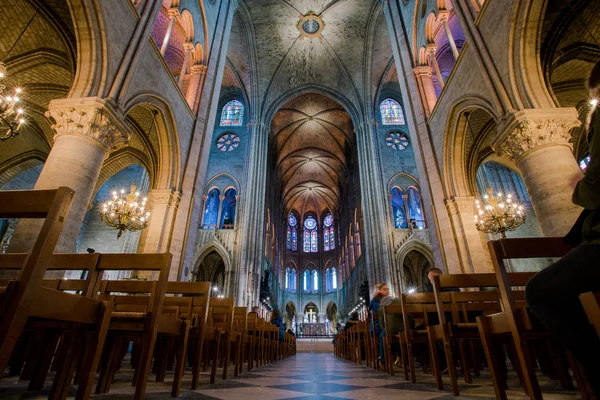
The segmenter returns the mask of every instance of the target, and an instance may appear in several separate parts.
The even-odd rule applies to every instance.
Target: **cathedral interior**
[[[55,253],[171,253],[168,281],[211,282],[212,297],[234,299],[235,306],[259,308],[260,316],[279,309],[286,327],[299,337],[313,335],[331,338],[354,313],[363,315],[377,283],[388,283],[392,295],[426,291],[432,267],[449,274],[489,273],[495,271],[487,242],[501,236],[477,228],[478,201],[497,193],[510,194],[525,216],[519,227],[500,232],[510,238],[558,237],[567,233],[582,209],[571,202],[570,180],[585,170],[590,160],[585,128],[590,108],[585,80],[600,57],[600,1],[592,0],[4,0],[0,1],[0,136],[0,191],[69,188],[76,192],[56,245]],[[29,253],[41,226],[28,218],[0,218],[0,253]],[[142,199],[141,227],[116,231],[106,210],[123,194]],[[509,272],[535,272],[547,265],[547,259],[511,260]],[[108,270],[103,278],[118,280],[150,279],[153,274]],[[8,121],[9,110],[18,93],[18,124]]]

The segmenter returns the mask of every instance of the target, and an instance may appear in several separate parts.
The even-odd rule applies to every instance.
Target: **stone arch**
[[[432,248],[427,243],[417,238],[413,237],[408,240],[397,250],[395,255],[396,261],[396,265],[401,266],[397,272],[397,282],[400,282],[402,286],[401,291],[404,292],[408,289],[405,285],[404,268],[404,264],[409,253],[415,251],[421,254],[428,262],[431,268],[435,267],[434,257]],[[422,276],[420,276],[416,270],[417,274],[413,277],[419,281],[416,283],[422,284]]]
[[[444,177],[445,187],[448,197],[473,195],[474,189],[469,177],[473,175],[477,157],[477,151],[486,137],[476,136],[483,131],[476,131],[477,127],[472,126],[472,120],[467,125],[467,120],[473,111],[480,110],[481,115],[488,115],[494,124],[499,119],[493,107],[487,100],[475,95],[461,97],[452,108],[446,126],[446,135],[444,135],[443,153]],[[484,133],[490,133],[491,126]]]
[[[210,254],[215,253],[220,257],[223,262],[223,281],[220,290],[225,290],[227,274],[232,271],[232,264],[230,254],[220,242],[213,238],[202,246],[196,253],[193,264],[192,262],[194,275],[198,276],[198,271],[203,262]]]
[[[170,105],[160,95],[153,93],[141,93],[131,97],[123,106],[129,122],[135,122],[131,114],[139,110],[138,126],[143,128],[139,134],[148,136],[148,133],[152,132],[152,137],[142,138],[151,160],[154,174],[155,189],[178,188],[181,184],[181,161],[180,146],[176,123]]]
[[[233,187],[235,189],[240,193],[240,184],[238,180],[232,175],[228,173],[224,172],[216,175],[209,179],[205,185],[203,191],[204,194],[208,193],[211,190],[216,187],[223,193],[228,189]]]
[[[138,164],[144,167],[148,171],[150,184],[149,188],[154,188],[155,186],[154,178],[147,155],[139,150],[131,147],[125,147],[114,152],[104,162],[94,189],[92,196],[93,199],[101,186],[112,176],[119,171],[131,165]]]
[[[194,40],[195,35],[194,30],[195,32],[193,19],[191,14],[188,10],[184,10],[181,14],[181,23],[185,33],[185,38],[186,42],[193,42]]]
[[[428,16],[426,21],[425,28],[425,39],[427,43],[434,43],[435,41],[435,36],[438,26],[436,14],[434,12],[430,12]]]
[[[421,190],[420,185],[417,179],[413,176],[405,172],[401,172],[396,174],[388,181],[387,188],[387,192],[389,193],[393,187],[399,187],[404,191],[410,186],[415,186],[420,192]]]

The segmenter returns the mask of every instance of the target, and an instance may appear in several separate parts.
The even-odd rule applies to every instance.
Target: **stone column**
[[[428,54],[430,63],[432,63],[434,69],[439,82],[441,88],[443,89],[445,84],[443,76],[441,74],[439,66],[437,59],[435,55],[437,48],[438,47],[434,44],[428,44],[426,48],[427,54]]]
[[[219,197],[219,203],[218,216],[216,225],[215,229],[219,229],[221,228],[220,224],[222,215],[223,202],[225,198],[225,195],[221,194]]]
[[[458,59],[459,53],[454,39],[449,26],[448,21],[450,14],[449,10],[440,10],[438,14],[438,21],[441,22],[446,34],[455,60]]]
[[[421,99],[424,109],[426,116],[430,115],[435,107],[437,100],[437,93],[436,93],[432,78],[432,68],[429,66],[419,66],[413,69],[417,82]]]
[[[554,109],[537,109],[525,110],[513,115],[512,120],[504,128],[499,127],[499,134],[492,146],[499,154],[508,156],[518,167],[528,192],[535,212],[545,236],[562,236],[567,233],[582,209],[571,202],[572,192],[569,185],[575,179],[583,175],[572,153],[571,129],[580,126],[576,108],[556,108]]]
[[[111,152],[127,145],[129,138],[129,131],[123,123],[124,117],[107,102],[98,98],[52,100],[46,116],[53,119],[52,127],[55,132],[54,143],[34,188],[39,190],[46,189],[55,189],[61,186],[68,186],[76,192],[55,251],[60,252],[76,252],[76,240],[89,205],[103,162]],[[23,220],[18,226],[9,248],[9,252],[30,252],[41,225],[40,220]]]
[[[196,102],[200,90],[202,85],[203,79],[207,70],[207,66],[203,65],[196,64],[191,67],[190,74],[190,81],[185,95],[186,99],[192,110],[196,110],[198,105]]]
[[[164,56],[168,48],[173,28],[175,24],[181,17],[181,15],[178,8],[173,7],[168,10],[168,14],[170,19],[168,27],[163,42],[161,46],[160,53]]]
[[[149,193],[151,216],[148,225],[146,234],[144,239],[140,246],[141,252],[166,252],[169,248],[168,240],[172,229],[173,219],[179,204],[180,196],[180,192],[169,189],[154,189]]]
[[[446,207],[455,232],[456,242],[459,251],[459,255],[461,259],[459,265],[447,265],[448,273],[486,273],[492,271],[492,267],[489,263],[481,240],[479,231],[477,230],[474,222],[475,210],[475,198],[471,196],[466,197],[455,197],[445,200]]]
[[[188,42],[187,42],[183,44],[183,45],[185,53],[185,56],[183,64],[180,73],[178,83],[178,84],[181,90],[183,87],[191,53],[193,51],[194,47],[192,43]]]

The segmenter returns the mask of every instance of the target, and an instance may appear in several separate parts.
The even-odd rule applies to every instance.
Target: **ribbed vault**
[[[341,186],[346,180],[348,173],[348,157],[350,145],[354,142],[354,135],[350,116],[338,103],[320,94],[310,93],[295,98],[283,105],[274,116],[271,128],[273,152],[276,158],[276,174],[280,183],[282,204],[286,213],[295,209],[301,216],[309,212],[320,216],[326,211],[334,212],[339,209],[341,198]]]

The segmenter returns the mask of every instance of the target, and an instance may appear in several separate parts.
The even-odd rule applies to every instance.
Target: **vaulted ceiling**
[[[346,181],[349,161],[347,157],[348,149],[354,142],[354,134],[350,117],[339,104],[320,94],[309,93],[295,98],[282,106],[276,114],[271,125],[272,141],[272,152],[276,158],[276,173],[280,182],[282,203],[286,213],[294,210],[301,216],[313,211],[319,218],[326,211],[335,212],[339,207],[341,199],[341,185]]]

